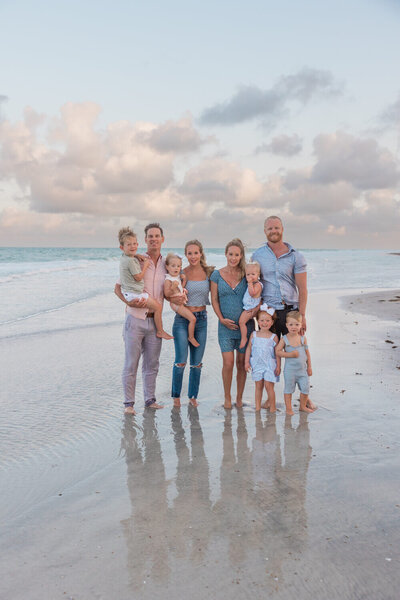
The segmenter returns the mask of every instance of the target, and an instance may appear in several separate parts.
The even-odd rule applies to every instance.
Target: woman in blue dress
[[[236,406],[241,408],[243,394],[246,378],[246,372],[244,367],[246,347],[239,349],[241,337],[238,321],[243,309],[243,297],[247,288],[247,282],[245,276],[245,254],[243,245],[240,239],[236,238],[228,243],[225,249],[225,254],[227,261],[227,265],[219,270],[215,270],[211,276],[211,299],[213,308],[219,320],[218,329],[218,338],[223,360],[222,376],[224,389],[224,407],[228,409],[232,408],[231,389],[236,350],[237,386]],[[254,328],[254,324],[252,319],[248,324],[249,334]]]

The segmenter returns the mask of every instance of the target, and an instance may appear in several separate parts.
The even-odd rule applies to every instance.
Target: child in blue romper
[[[292,311],[287,313],[286,322],[288,333],[282,337],[277,346],[276,351],[277,356],[285,358],[284,373],[284,396],[286,408],[286,414],[293,415],[292,404],[292,395],[297,384],[300,391],[300,411],[309,412],[313,412],[314,409],[309,407],[309,378],[312,374],[311,360],[306,338],[300,335],[302,320],[301,314],[297,311]]]

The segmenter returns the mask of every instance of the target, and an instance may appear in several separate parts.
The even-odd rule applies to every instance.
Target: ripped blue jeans
[[[176,314],[173,326],[172,333],[174,337],[175,353],[175,358],[172,376],[172,390],[171,394],[172,398],[181,398],[181,393],[183,376],[189,349],[190,349],[190,368],[188,390],[188,399],[197,398],[199,389],[201,373],[202,361],[205,349],[207,336],[207,312],[204,310],[194,313],[197,320],[194,333],[196,341],[200,344],[197,348],[188,342],[188,321],[180,315]]]

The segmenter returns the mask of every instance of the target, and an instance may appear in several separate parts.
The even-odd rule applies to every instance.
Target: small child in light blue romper
[[[307,358],[306,351],[309,346],[304,344],[304,336],[301,336],[301,346],[291,346],[286,335],[284,335],[283,338],[285,345],[285,352],[290,352],[297,351],[299,355],[298,357],[286,358],[284,366],[284,394],[293,394],[295,391],[296,382],[301,393],[307,395],[309,394],[309,377],[307,373]]]
[[[284,396],[287,415],[293,415],[292,402],[292,395],[295,391],[296,383],[300,390],[300,406],[299,410],[305,412],[313,412],[316,408],[309,398],[309,378],[312,374],[311,359],[306,338],[301,334],[303,318],[300,312],[296,310],[287,313],[286,318],[286,325],[288,332],[279,342],[276,351],[277,356],[285,358],[284,371]]]

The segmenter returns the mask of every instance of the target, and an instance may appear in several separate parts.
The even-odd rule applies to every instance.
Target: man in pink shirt
[[[126,301],[121,291],[121,285],[117,283],[114,290],[117,296],[127,305],[124,329],[125,355],[125,360],[122,377],[125,400],[125,413],[136,414],[134,409],[137,372],[140,357],[142,354],[142,375],[145,406],[150,408],[159,409],[164,407],[157,403],[155,398],[156,380],[158,372],[162,340],[156,336],[156,331],[153,314],[143,307],[145,300],[134,300],[130,302]],[[150,258],[150,263],[144,275],[144,290],[152,297],[163,305],[164,295],[163,289],[166,271],[164,261],[161,255],[161,246],[164,241],[163,231],[159,223],[151,223],[145,227],[145,240],[147,247],[146,257]]]

